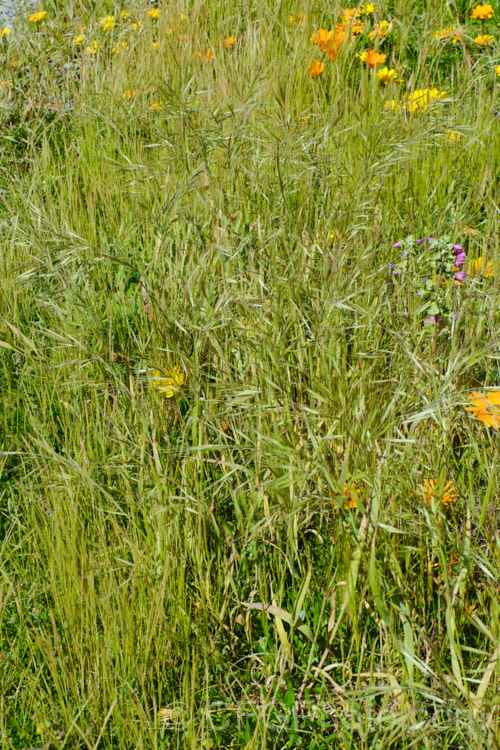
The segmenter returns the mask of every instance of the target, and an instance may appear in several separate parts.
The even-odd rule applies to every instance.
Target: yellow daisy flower
[[[106,15],[106,16],[100,19],[100,23],[105,31],[111,31],[114,29],[115,23],[115,17],[112,15]]]
[[[388,22],[387,20],[380,20],[375,26],[373,30],[369,34],[369,38],[372,40],[377,39],[375,38],[381,39],[385,37],[392,30],[393,24]]]
[[[386,66],[378,70],[377,71],[377,77],[380,82],[384,84],[387,84],[391,82],[400,83],[401,79],[397,75],[395,69],[390,69]]]
[[[47,14],[47,11],[43,10],[45,11],[39,11],[33,14],[29,17],[29,22],[36,23],[42,21]]]
[[[179,366],[173,366],[161,370],[157,369],[154,370],[153,383],[154,387],[158,388],[162,392],[163,392],[166,398],[171,398],[180,388],[183,385],[185,377],[184,373]]]
[[[474,40],[475,43],[480,46],[487,46],[493,42],[494,40],[494,36],[490,34],[484,34],[476,37]]]
[[[494,8],[489,4],[485,4],[481,5],[478,5],[472,10],[471,15],[472,18],[482,20],[491,19],[494,14]]]

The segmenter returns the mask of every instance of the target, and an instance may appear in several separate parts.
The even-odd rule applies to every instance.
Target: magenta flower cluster
[[[455,266],[456,270],[455,275],[455,280],[459,283],[463,283],[466,278],[466,271],[460,267],[465,263],[466,257],[465,252],[460,244],[453,245],[453,250],[455,257]]]

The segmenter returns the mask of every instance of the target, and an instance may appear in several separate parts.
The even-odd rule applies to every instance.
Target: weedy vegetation
[[[249,750],[500,747],[500,555],[498,482],[500,407],[499,221],[500,217],[500,4],[402,0],[344,8],[338,1],[279,0],[132,2],[48,0],[0,30],[0,265],[0,395],[0,736],[3,749],[89,750],[235,748]]]

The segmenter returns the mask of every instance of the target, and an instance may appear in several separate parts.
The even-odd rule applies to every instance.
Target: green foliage
[[[499,746],[498,699],[500,625],[497,464],[497,429],[465,410],[472,392],[499,387],[498,207],[500,203],[497,46],[474,44],[476,34],[497,34],[498,19],[472,20],[470,3],[399,2],[362,16],[364,30],[330,56],[309,38],[317,29],[336,30],[342,8],[262,0],[233,7],[221,2],[67,3],[53,1],[39,22],[21,16],[2,46],[0,211],[1,241],[0,381],[3,407],[0,423],[0,745],[6,749],[223,748],[459,748]],[[356,56],[371,47],[388,55],[384,64],[398,74],[385,82]],[[467,277],[456,285],[456,242],[465,248]],[[465,32],[459,44],[435,34],[460,24]],[[394,22],[385,38],[370,39],[378,19]],[[422,252],[411,237],[439,238]],[[315,79],[307,71],[315,58],[325,66]]]

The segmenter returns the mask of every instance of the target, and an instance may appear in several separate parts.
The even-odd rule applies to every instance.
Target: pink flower
[[[455,266],[462,266],[466,259],[466,255],[464,250],[463,249],[459,244],[455,244],[453,247],[453,251],[455,255]]]

